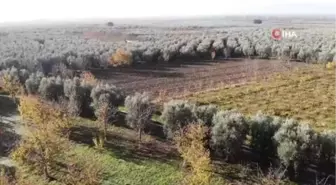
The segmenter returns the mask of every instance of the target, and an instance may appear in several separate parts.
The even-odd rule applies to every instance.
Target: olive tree
[[[57,101],[62,97],[64,96],[63,87],[63,80],[59,77],[43,77],[40,82],[39,86],[38,91],[42,98],[47,99],[45,100]]]
[[[213,116],[217,113],[218,109],[219,108],[215,105],[209,104],[211,105],[204,105],[196,107],[195,112],[198,120],[202,123],[209,127],[213,126],[212,125]]]
[[[84,112],[88,109],[89,109],[89,102],[91,102],[90,93],[91,89],[90,86],[88,86],[84,84],[82,84],[80,78],[76,77],[74,78],[65,80],[64,85],[64,91],[65,97],[67,97],[69,101],[68,102],[68,109],[69,113],[75,116],[81,115]]]
[[[322,168],[327,164],[334,166],[335,162],[335,156],[336,138],[336,132],[333,130],[327,130],[329,131],[324,131],[318,135],[318,144],[319,148],[318,155],[318,162],[319,164]]]
[[[139,140],[141,143],[141,139],[142,133],[146,125],[147,124],[148,124],[151,119],[153,112],[153,107],[150,100],[148,93],[136,93],[135,95],[131,96],[127,96],[125,100],[125,106],[127,110],[126,121],[129,126],[137,130],[138,134]]]
[[[276,144],[273,138],[273,137],[280,127],[282,121],[284,120],[280,119],[282,118],[265,115],[259,112],[259,113],[252,117],[251,120],[250,124],[251,146],[252,148],[257,151],[261,153],[261,159],[266,159],[269,157],[274,157],[276,154]]]
[[[220,154],[224,154],[227,160],[228,159],[239,152],[241,149],[241,147],[245,140],[248,132],[248,123],[245,117],[241,114],[235,111],[219,111],[214,115],[213,120],[213,126],[211,132],[211,138],[212,146],[215,151]]]
[[[30,74],[29,78],[25,81],[25,86],[28,94],[33,95],[38,94],[39,84],[40,86],[40,81],[41,81],[43,77],[43,73],[39,72],[34,73]]]
[[[195,104],[193,104],[187,101],[181,100],[172,100],[167,103],[164,104],[163,113],[162,111],[161,120],[163,121],[164,125],[164,129],[166,134],[168,138],[172,138],[174,133],[177,131],[181,131],[185,126],[196,121],[196,116],[194,112],[195,108]]]
[[[317,135],[307,124],[301,123],[295,120],[291,119],[287,119],[281,126],[277,132],[275,133],[274,138],[277,143],[277,154],[282,164],[286,167],[294,170],[295,176],[297,176],[299,171],[316,157],[317,151],[317,147],[316,143],[317,139]]]
[[[122,105],[122,104],[124,100],[124,95],[122,91],[120,89],[113,85],[105,84],[99,84],[93,88],[90,95],[93,101],[92,103],[95,113],[95,114],[98,119],[98,128],[103,131],[103,135],[100,134],[102,133],[98,133],[98,136],[97,141],[100,143],[104,141],[100,140],[103,138],[106,139],[107,125],[110,120],[115,117],[117,112],[118,112],[118,106]]]

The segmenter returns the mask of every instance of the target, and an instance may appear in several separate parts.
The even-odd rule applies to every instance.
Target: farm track
[[[128,93],[132,93],[136,91],[146,91],[151,92],[155,97],[161,92],[167,93],[171,96],[178,95],[185,91],[194,92],[205,90],[209,88],[216,88],[219,84],[226,85],[247,82],[255,78],[260,78],[265,77],[273,73],[287,71],[294,67],[300,67],[305,65],[304,63],[292,62],[290,67],[283,62],[272,60],[249,60],[245,59],[240,61],[229,61],[227,60],[193,63],[178,65],[178,64],[154,66],[138,68],[127,68],[113,69],[102,71],[97,70],[93,72],[97,78],[109,83],[116,85]]]

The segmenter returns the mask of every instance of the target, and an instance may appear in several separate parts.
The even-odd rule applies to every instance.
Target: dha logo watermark
[[[280,40],[288,38],[297,38],[297,36],[296,32],[288,30],[274,29],[273,29],[271,33],[272,38],[275,40]]]

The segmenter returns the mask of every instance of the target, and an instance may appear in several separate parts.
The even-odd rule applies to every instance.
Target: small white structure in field
[[[214,60],[216,56],[216,52],[214,48],[211,53],[211,57],[213,61]]]
[[[137,41],[134,40],[129,40],[125,39],[125,43],[133,43]]]

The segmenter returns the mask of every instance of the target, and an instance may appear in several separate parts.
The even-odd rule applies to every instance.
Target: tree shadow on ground
[[[13,123],[11,123],[7,120],[0,118],[0,157],[8,156],[9,154],[9,153],[17,143],[20,140],[21,136],[16,133],[14,129]]]
[[[322,169],[312,164],[309,165],[300,171],[298,176],[294,177],[293,170],[289,168],[285,168],[281,165],[279,160],[275,158],[270,158],[266,159],[262,157],[259,152],[251,150],[248,146],[244,145],[241,152],[235,156],[235,160],[227,161],[222,157],[212,152],[212,159],[216,165],[215,174],[223,176],[232,181],[254,182],[257,183],[260,178],[267,178],[267,174],[274,175],[279,175],[283,172],[285,177],[296,183],[301,184],[316,184],[317,178],[320,181],[324,179],[326,182],[321,184],[330,185],[335,184],[335,178],[334,174],[335,172],[334,167],[331,171],[324,168]]]
[[[15,124],[17,124],[14,120],[13,122],[12,116],[16,116],[18,113],[17,109],[17,105],[14,102],[9,96],[5,95],[0,95],[0,156],[8,156],[10,150],[13,148],[20,138],[20,136],[16,133],[15,128]]]
[[[124,78],[124,74],[132,74],[141,77],[164,78],[183,78],[185,73],[177,71],[177,68],[186,68],[196,66],[207,66],[224,60],[203,60],[197,59],[199,60],[177,60],[172,62],[166,63],[139,64],[128,67],[116,67],[103,70],[104,69],[92,69],[91,72],[99,79],[119,78],[120,77]],[[242,61],[240,60],[237,59],[237,61]]]
[[[165,141],[166,139],[164,132],[163,126],[161,123],[154,121],[150,120],[144,129],[144,133],[149,135],[160,141]],[[118,112],[118,114],[116,120],[113,121],[113,125],[126,128],[131,129],[126,123],[125,119],[126,115],[126,113],[122,112]]]
[[[108,133],[104,144],[107,151],[111,151],[115,157],[128,161],[136,163],[140,163],[145,160],[159,161],[161,162],[168,163],[172,161],[170,160],[178,159],[177,153],[173,147],[167,142],[163,142],[159,141],[154,138],[149,138],[144,136],[140,144],[138,140],[136,132],[130,129],[117,127],[113,127]],[[71,129],[70,140],[82,144],[86,144],[93,147],[94,146],[93,139],[96,133],[98,133],[97,128],[84,126],[76,126]]]
[[[13,115],[14,115],[18,114],[17,105],[13,100],[13,99],[6,95],[0,95],[0,116],[9,117]]]

